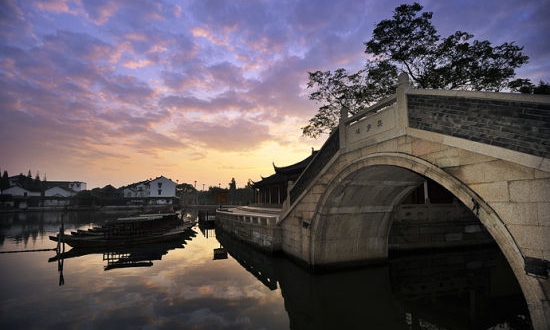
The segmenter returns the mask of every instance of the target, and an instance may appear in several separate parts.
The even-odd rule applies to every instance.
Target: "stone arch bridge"
[[[314,268],[327,267],[382,260],[388,257],[388,239],[397,208],[408,195],[429,179],[442,186],[474,213],[506,257],[523,291],[536,329],[550,329],[550,284],[548,278],[550,254],[550,97],[518,94],[460,91],[422,90],[410,88],[407,75],[401,75],[396,94],[353,116],[342,111],[339,125],[297,181],[289,185],[288,196],[281,212],[263,224],[271,228],[270,238],[258,244],[270,244],[272,250],[279,250]]]

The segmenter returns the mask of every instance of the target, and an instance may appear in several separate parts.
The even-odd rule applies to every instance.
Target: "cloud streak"
[[[7,0],[0,3],[0,109],[1,169],[8,169],[12,175],[30,168],[50,173],[51,179],[86,180],[91,188],[110,183],[122,185],[156,174],[164,174],[190,183],[192,177],[207,183],[230,180],[212,173],[204,173],[186,165],[200,160],[215,163],[217,167],[237,168],[243,153],[265,163],[268,173],[236,170],[236,175],[243,184],[249,179],[269,174],[271,161],[284,165],[306,157],[311,146],[319,147],[321,142],[302,139],[300,129],[315,112],[316,105],[307,99],[305,88],[308,70],[357,69],[364,61],[364,41],[368,40],[375,24],[391,15],[392,10],[402,1],[266,1],[262,2],[202,0],[177,3],[170,1],[87,1],[81,0],[19,1]],[[441,33],[447,35],[457,30],[472,32],[479,39],[488,39],[496,43],[515,40],[531,58],[530,64],[519,71],[519,76],[550,81],[550,46],[540,38],[540,32],[550,29],[547,18],[550,13],[548,2],[531,0],[518,4],[512,1],[468,2],[459,1],[441,2],[422,0],[425,10],[434,11],[434,23]],[[158,163],[179,164],[164,167],[169,173],[159,173],[142,165],[148,155]],[[282,152],[267,160],[261,149],[274,144]],[[121,174],[112,171],[102,173],[100,168],[118,168]],[[490,25],[484,18],[491,14]]]

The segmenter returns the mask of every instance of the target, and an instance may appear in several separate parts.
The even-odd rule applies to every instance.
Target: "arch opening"
[[[463,201],[434,180],[428,176],[400,166],[374,164],[349,171],[334,181],[330,190],[321,202],[313,230],[312,241],[312,261],[313,266],[325,265],[338,266],[338,264],[369,263],[387,259],[389,251],[395,251],[467,246],[496,243],[474,212],[466,206]]]
[[[423,177],[423,184],[414,190],[398,204],[394,208],[388,240],[388,246],[389,252],[423,249],[465,247],[490,244],[497,244],[475,214],[451,193],[432,179]]]
[[[512,325],[512,328],[531,329],[532,325],[526,301],[514,273],[496,242],[474,212],[467,207],[445,188],[429,178],[425,178],[424,184],[413,191],[397,206],[393,215],[388,240],[388,265],[392,294],[409,316],[412,323],[422,323],[428,320],[481,329]]]
[[[426,246],[415,243],[422,242],[419,236],[418,242],[404,241],[409,235],[398,232],[404,228],[399,222],[412,215],[410,209],[426,204],[426,196],[422,193],[424,185],[428,184],[428,194],[433,196],[428,206],[420,207],[427,209],[425,223],[438,214],[432,210],[444,206],[440,212],[447,213],[451,207],[455,206],[454,213],[461,215],[452,221],[463,222],[460,233],[443,223],[439,237],[440,243],[436,247],[463,246],[471,245],[464,238],[478,236],[476,244],[494,244],[499,252],[505,256],[506,264],[511,268],[514,279],[521,287],[522,297],[531,310],[538,295],[531,289],[529,280],[523,272],[523,258],[513,239],[494,211],[466,186],[448,174],[430,164],[407,155],[389,155],[384,154],[369,156],[359,160],[343,169],[327,186],[325,194],[320,198],[315,218],[312,224],[312,234],[310,240],[310,264],[316,269],[321,268],[365,264],[389,259],[389,250],[397,251],[434,248],[433,244]],[[438,196],[430,194],[430,184],[433,191],[441,190],[447,192],[452,200],[444,199],[437,203]]]

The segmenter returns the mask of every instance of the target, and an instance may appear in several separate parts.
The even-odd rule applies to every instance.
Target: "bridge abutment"
[[[548,261],[550,229],[548,219],[550,200],[550,173],[470,151],[411,136],[401,136],[360,150],[343,154],[324,171],[312,187],[317,193],[307,194],[307,203],[296,205],[281,224],[283,229],[282,248],[284,252],[304,261],[313,268],[374,262],[387,258],[388,244],[388,235],[399,198],[392,198],[372,186],[361,192],[353,191],[353,182],[379,180],[380,174],[370,172],[379,165],[390,171],[398,169],[390,177],[404,177],[400,172],[404,168],[420,178],[427,177],[440,184],[473,211],[504,253],[522,288],[535,324],[547,326],[550,311],[548,301],[550,290],[547,279],[537,278],[525,272],[525,256]],[[376,209],[382,211],[380,203],[376,201],[377,195],[389,202],[381,213],[364,211]],[[345,194],[364,196],[349,199],[347,204],[340,204]],[[360,178],[360,172],[371,173],[372,177]],[[383,179],[379,187],[391,185]],[[308,228],[299,227],[304,222],[309,224]],[[404,184],[401,193],[407,194]],[[469,230],[464,225],[462,232]]]

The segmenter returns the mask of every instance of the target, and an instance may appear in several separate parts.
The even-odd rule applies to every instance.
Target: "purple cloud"
[[[265,141],[272,139],[269,133],[269,127],[264,124],[244,119],[227,120],[221,117],[218,122],[214,123],[194,122],[190,122],[180,127],[181,132],[191,141],[196,141],[197,145],[222,151],[237,150],[251,150],[259,146]],[[229,138],[232,143],[227,143]]]
[[[300,122],[306,123],[318,106],[307,98],[307,71],[336,69],[342,67],[353,70],[361,66],[365,58],[363,42],[368,40],[376,23],[391,16],[393,9],[403,1],[395,0],[383,2],[339,1],[243,1],[194,0],[175,4],[164,1],[51,0],[47,1],[25,1],[5,0],[0,3],[0,112],[1,153],[11,171],[22,171],[17,166],[45,167],[50,163],[73,167],[87,160],[96,164],[134,154],[160,157],[163,151],[188,151],[191,159],[206,157],[210,150],[244,150],[253,154],[255,148],[272,141],[289,148],[303,148],[292,143],[300,139]],[[550,29],[550,3],[536,0],[516,1],[442,1],[424,0],[425,10],[434,12],[433,23],[444,37],[458,30],[470,31],[478,39],[488,39],[496,45],[509,40],[525,47],[525,52],[531,59],[528,65],[518,71],[518,77],[550,81],[550,46],[540,34]],[[281,132],[290,132],[289,123],[296,123],[295,136],[280,137]]]

